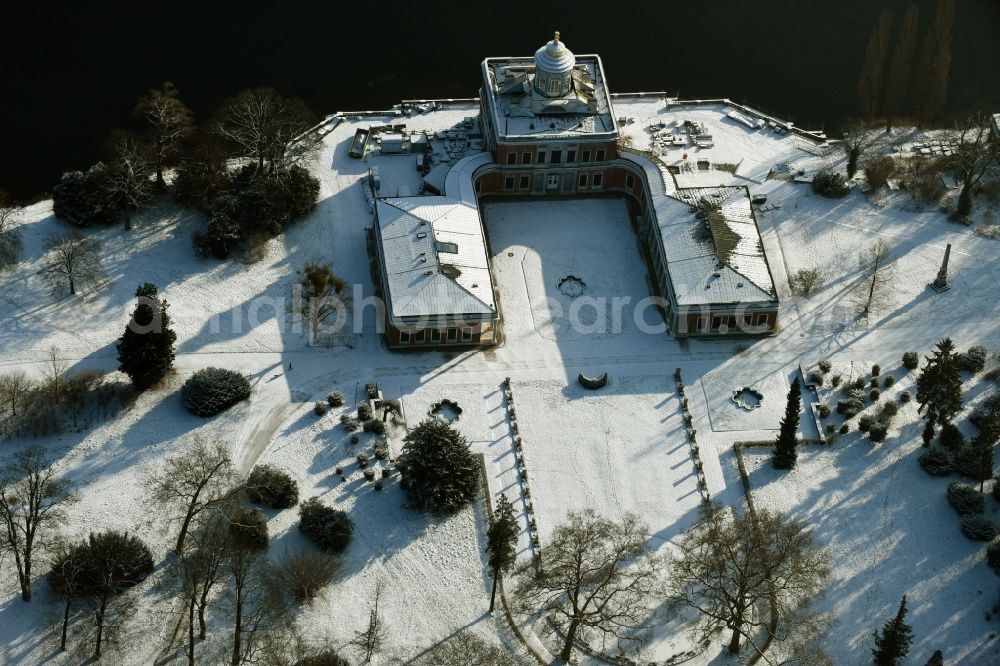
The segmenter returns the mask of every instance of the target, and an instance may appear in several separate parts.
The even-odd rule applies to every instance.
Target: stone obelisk
[[[950,289],[947,279],[948,264],[950,255],[951,245],[950,243],[946,246],[946,250],[942,264],[936,278],[931,286],[939,293],[945,292]]]

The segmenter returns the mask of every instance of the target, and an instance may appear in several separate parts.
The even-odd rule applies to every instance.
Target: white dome
[[[559,39],[560,34],[557,30],[552,40],[536,51],[534,59],[537,70],[549,74],[567,74],[571,72],[575,64],[575,56]]]

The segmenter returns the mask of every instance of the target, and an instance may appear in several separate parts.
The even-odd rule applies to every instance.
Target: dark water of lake
[[[250,86],[267,85],[304,98],[319,115],[338,110],[384,108],[404,98],[474,97],[479,88],[479,63],[486,55],[530,55],[559,29],[567,46],[576,53],[600,53],[613,92],[662,90],[687,97],[725,97],[752,103],[808,128],[830,128],[855,110],[854,88],[866,40],[882,6],[894,8],[898,16],[911,1],[918,3],[925,21],[932,12],[935,0],[743,0],[627,2],[474,2],[466,0],[392,2],[254,3],[205,0],[187,9],[182,3],[132,2],[121,9],[105,3],[18,3],[17,16],[11,2],[5,6],[0,37],[0,188],[24,198],[49,189],[63,170],[83,168],[99,158],[109,128],[128,126],[134,99],[166,78],[174,81],[201,119],[210,114],[224,98]],[[1000,112],[1000,2],[996,0],[957,0],[948,111],[957,112],[978,104]]]

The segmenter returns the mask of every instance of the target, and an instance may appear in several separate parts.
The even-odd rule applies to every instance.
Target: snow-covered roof
[[[484,236],[471,177],[472,171],[490,161],[489,153],[480,153],[460,160],[452,168],[444,182],[445,196],[421,196],[382,198],[376,200],[377,223],[386,277],[387,305],[392,318],[415,318],[439,315],[496,317],[496,307]]]
[[[659,161],[630,151],[623,151],[621,157],[642,167],[645,172],[671,284],[678,305],[774,302],[777,297],[746,187],[724,187],[676,189],[671,176]],[[698,207],[703,205],[705,212],[699,213]]]
[[[566,94],[558,97],[547,97],[537,92],[532,84],[536,71],[536,59],[531,57],[490,57],[482,62],[484,100],[495,123],[498,141],[527,140],[536,141],[547,137],[564,138],[578,136],[592,139],[617,138],[618,129],[600,58],[596,55],[569,56],[575,61],[571,68],[572,84]],[[565,64],[560,61],[551,65],[557,69]]]

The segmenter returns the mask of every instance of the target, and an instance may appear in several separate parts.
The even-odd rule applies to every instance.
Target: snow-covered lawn
[[[885,442],[876,445],[856,429],[857,417],[850,421],[851,432],[836,437],[830,446],[808,445],[801,450],[796,468],[789,472],[774,470],[767,448],[748,448],[743,453],[756,507],[781,511],[813,528],[818,542],[828,547],[833,558],[833,580],[827,593],[815,610],[834,613],[836,621],[824,645],[834,664],[861,663],[870,658],[872,632],[896,612],[900,597],[906,593],[914,639],[910,654],[914,663],[920,663],[941,648],[947,663],[994,664],[1000,657],[1000,648],[995,639],[997,621],[984,619],[998,601],[996,576],[985,562],[985,543],[967,539],[960,530],[960,517],[946,500],[946,486],[959,477],[929,477],[916,461],[923,450],[920,434],[924,423],[914,402],[902,405]],[[882,371],[900,379],[882,394],[881,401],[896,400],[903,390],[913,391],[914,374],[892,367]],[[872,363],[835,364],[831,374],[867,376]],[[966,395],[981,399],[988,385],[974,380],[965,384]],[[994,520],[1000,519],[1000,504],[986,497],[987,515]],[[831,402],[844,395],[842,390],[832,390],[828,386],[820,395]],[[838,425],[843,421],[836,413],[829,420]],[[862,415],[875,413],[870,403]]]

